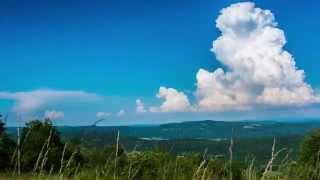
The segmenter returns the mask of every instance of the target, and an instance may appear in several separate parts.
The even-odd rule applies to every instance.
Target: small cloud
[[[176,91],[178,90],[171,88],[161,87],[160,86],[159,91],[156,97],[160,99],[164,99],[164,101],[161,105],[160,107],[150,107],[150,112],[181,112],[188,111],[192,109],[189,101],[187,96],[182,92]]]
[[[96,116],[98,119],[102,119],[107,117],[111,115],[111,113],[105,112],[98,112],[97,111]]]
[[[49,110],[45,111],[44,117],[50,119],[50,120],[63,119],[64,117],[64,112],[60,111],[52,110]]]
[[[124,116],[126,112],[124,112],[126,111],[122,109],[117,113],[117,116],[121,117],[119,116]]]
[[[136,102],[136,110],[138,113],[142,113],[146,112],[143,102],[139,99],[137,99]]]
[[[242,127],[245,129],[253,129],[257,127],[260,127],[262,125],[258,124],[252,124],[250,125],[246,125]]]

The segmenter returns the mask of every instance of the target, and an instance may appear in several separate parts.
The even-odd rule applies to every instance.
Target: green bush
[[[318,129],[312,132],[303,139],[300,150],[299,158],[300,162],[307,164],[314,165],[315,165],[319,162],[320,154],[320,129]]]
[[[170,165],[169,164],[169,160],[170,158],[168,154],[166,153],[155,151],[153,152],[149,151],[151,152],[139,153],[134,153],[129,156],[130,160],[131,171],[134,172],[132,178],[135,179],[151,179],[160,175],[165,176],[167,170],[166,166]]]
[[[26,125],[23,129],[21,137],[21,155],[22,153],[21,159],[22,169],[26,171],[31,171],[35,169],[50,170],[52,167],[55,171],[60,168],[62,153],[65,145],[61,141],[59,135],[57,131],[50,120],[47,119],[43,122],[36,120],[26,123]]]
[[[69,175],[75,172],[77,168],[83,165],[85,162],[83,155],[82,156],[80,145],[72,142],[64,143],[61,139],[59,134],[57,130],[49,119],[45,119],[44,121],[35,120],[28,122],[22,131],[21,140],[21,162],[22,170],[29,172],[32,171],[54,171],[52,172],[62,171]]]

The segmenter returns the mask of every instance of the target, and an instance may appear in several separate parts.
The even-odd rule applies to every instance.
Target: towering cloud
[[[277,23],[274,16],[270,10],[265,10],[255,7],[255,3],[250,2],[235,3],[226,8],[222,9],[219,16],[216,20],[216,27],[221,31],[221,35],[213,42],[213,46],[211,50],[215,54],[218,61],[222,64],[224,68],[218,68],[212,72],[202,69],[197,72],[196,78],[197,89],[195,93],[197,101],[194,106],[199,111],[213,111],[236,110],[248,109],[259,106],[299,106],[319,102],[319,96],[316,95],[310,85],[304,82],[304,71],[297,68],[295,61],[291,54],[283,48],[286,43],[286,39],[283,31],[277,27]],[[173,89],[160,88],[158,97],[166,99],[158,110],[164,112],[188,109],[190,105],[186,96]]]
[[[296,69],[295,62],[291,54],[283,49],[286,41],[283,31],[277,27],[274,16],[269,10],[264,10],[255,7],[254,3],[248,2],[234,4],[222,10],[220,15],[216,21],[216,26],[221,32],[221,36],[213,42],[212,52],[214,52],[218,60],[227,68],[225,72],[221,67],[212,72],[200,69],[197,74],[197,90],[198,104],[200,109],[215,110],[251,108],[253,104],[274,105],[303,105],[319,101],[319,98],[315,96],[311,87],[304,82],[304,71]]]

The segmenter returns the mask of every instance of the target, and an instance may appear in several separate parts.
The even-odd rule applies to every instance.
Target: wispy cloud
[[[96,114],[96,118],[100,119],[105,118],[111,116],[111,113],[105,112],[97,112]]]
[[[50,105],[60,103],[66,103],[71,102],[75,103],[86,102],[96,101],[102,98],[97,95],[97,94],[85,92],[86,91],[70,91],[62,90],[42,89],[32,91],[12,92],[0,92],[0,99],[5,99],[14,101],[14,104],[12,108],[13,112],[23,113],[27,113],[36,111],[45,108],[50,107]]]

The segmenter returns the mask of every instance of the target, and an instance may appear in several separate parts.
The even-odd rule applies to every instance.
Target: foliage
[[[14,150],[15,146],[15,143],[9,136],[5,131],[6,130],[4,120],[3,122],[2,116],[0,113],[0,170],[3,170],[9,167],[10,165],[10,159]]]
[[[320,129],[317,129],[312,132],[304,138],[302,143],[301,146],[300,155],[299,157],[301,162],[310,164],[315,165],[318,163],[319,163],[320,153]]]
[[[23,129],[21,137],[21,158],[22,170],[29,171],[40,171],[44,170],[49,171],[53,170],[56,171],[60,168],[61,164],[76,167],[79,163],[83,163],[83,159],[79,147],[75,146],[68,146],[64,144],[61,140],[58,132],[49,119],[45,119],[43,122],[36,120],[26,123],[26,125]],[[73,160],[68,163],[67,161],[72,159]],[[64,162],[61,161],[62,155]]]
[[[246,151],[250,150],[247,145],[239,145],[239,141],[235,139],[233,158],[229,159],[228,141],[223,142],[223,146],[218,150],[225,153],[214,154],[207,148],[201,153],[190,152],[188,153],[172,153],[171,149],[175,144],[178,148],[189,148],[195,150],[199,144],[197,140],[183,139],[172,141],[168,145],[167,141],[157,141],[148,149],[141,148],[143,144],[138,144],[140,148],[139,151],[128,144],[138,141],[134,141],[128,137],[119,138],[114,133],[109,136],[105,136],[99,138],[93,133],[86,132],[87,138],[81,137],[66,138],[61,140],[60,135],[49,119],[42,122],[37,120],[27,123],[23,129],[21,138],[22,166],[24,171],[22,175],[18,175],[13,168],[6,172],[0,174],[0,179],[79,179],[84,179],[150,180],[154,179],[161,180],[209,180],[213,179],[222,180],[274,180],[278,179],[285,180],[302,180],[300,179],[315,180],[320,179],[320,165],[316,162],[319,145],[320,130],[316,131],[305,137],[301,147],[300,161],[296,162],[290,158],[288,150],[285,156],[276,156],[277,160],[271,161],[270,169],[267,168],[268,159],[257,165],[254,160],[254,156],[248,156],[246,162],[241,158],[237,157]],[[274,149],[267,139],[258,139],[254,141],[249,141],[241,140],[242,144],[258,145],[257,149],[261,152],[263,150],[269,152],[269,156],[265,157],[270,159],[271,151],[279,151],[285,143],[281,139],[277,142],[283,145]],[[94,143],[100,143],[102,138],[110,143],[103,143],[103,147],[89,145],[91,137]],[[3,122],[0,126],[0,134],[5,134]],[[215,148],[219,148],[219,143],[213,142]],[[13,154],[14,150],[13,147],[8,154]],[[151,143],[148,141],[139,141],[145,143]]]

